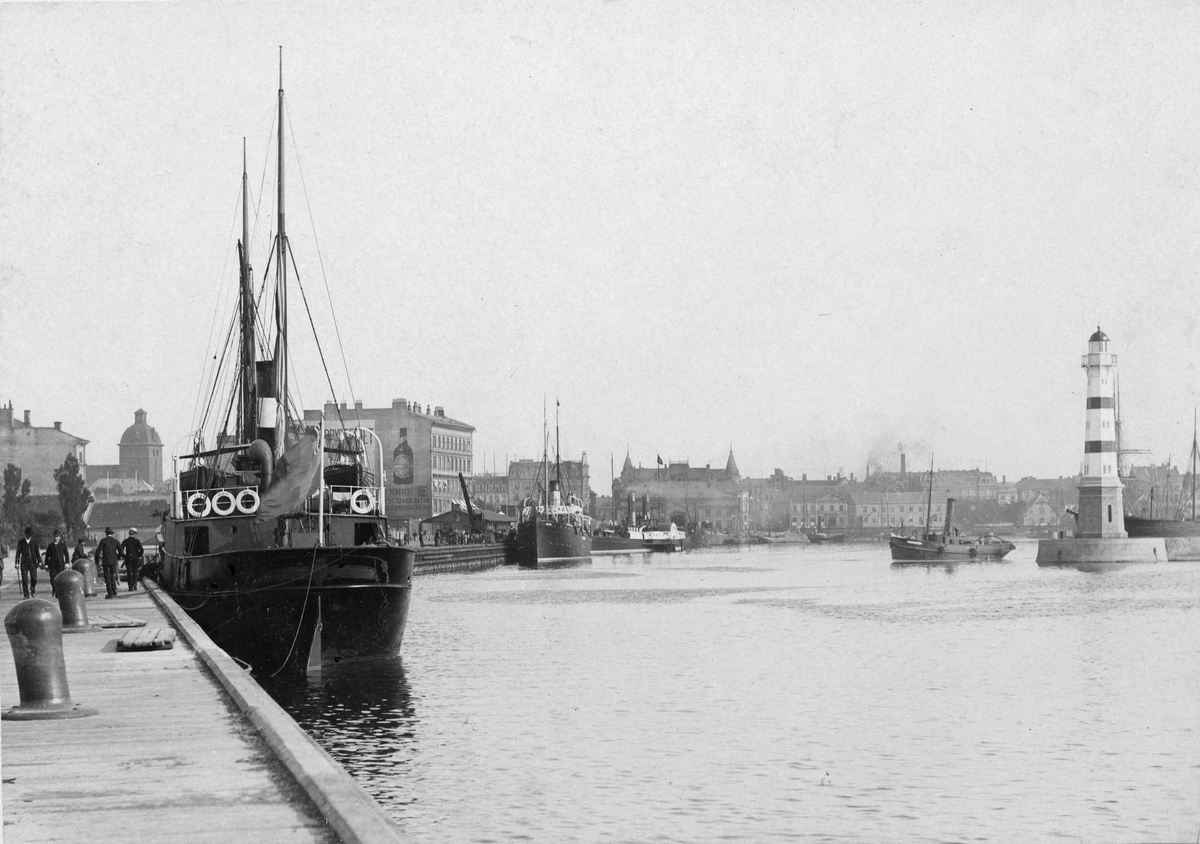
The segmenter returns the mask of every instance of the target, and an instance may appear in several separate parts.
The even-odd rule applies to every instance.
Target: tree
[[[0,505],[0,527],[14,540],[21,535],[31,494],[31,482],[27,479],[22,480],[22,470],[14,464],[8,463],[3,474],[3,501]]]
[[[93,499],[80,473],[78,459],[72,454],[67,454],[63,464],[54,472],[67,535],[81,538],[86,527],[83,520],[83,515],[88,505]]]

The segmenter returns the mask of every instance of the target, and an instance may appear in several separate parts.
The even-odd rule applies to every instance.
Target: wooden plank
[[[3,838],[14,842],[87,841],[100,844],[154,841],[331,843],[337,841],[322,816],[241,711],[185,642],[171,649],[140,652],[136,658],[116,650],[117,632],[100,630],[63,637],[64,659],[72,701],[99,711],[92,717],[55,721],[5,721],[0,732],[3,760]],[[148,628],[175,633],[171,623],[146,592],[134,592],[104,604],[117,604],[120,612],[96,613],[93,622],[107,616],[135,634]],[[0,710],[18,703],[18,688],[11,652],[0,658]],[[0,591],[0,615],[4,615],[22,598],[6,584]]]
[[[173,648],[176,636],[174,629],[154,627],[143,627],[132,629],[123,635],[117,643],[118,650],[131,651],[160,650]]]
[[[89,615],[89,622],[104,628],[139,627],[148,624],[145,620],[128,616],[108,613],[98,614],[93,618]]]

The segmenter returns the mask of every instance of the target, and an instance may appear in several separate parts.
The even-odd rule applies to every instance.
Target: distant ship
[[[667,528],[656,526],[643,527],[641,534],[645,546],[654,551],[671,551],[684,550],[686,535],[680,531],[675,523],[671,522]]]
[[[809,531],[806,535],[810,543],[818,544],[831,543],[845,543],[845,533],[829,533],[822,530],[821,517],[817,516],[817,529],[814,531]]]
[[[617,526],[600,530],[592,534],[592,554],[647,553],[652,549],[647,547],[640,528],[636,527]]]
[[[288,389],[287,264],[292,260],[284,228],[283,189],[283,88],[279,89],[278,211],[274,308],[256,306],[247,249],[249,242],[247,176],[243,167],[243,231],[240,245],[240,307],[230,331],[229,360],[229,383],[211,393],[225,404],[204,407],[204,418],[221,420],[207,445],[204,431],[196,431],[174,459],[171,506],[163,516],[158,561],[153,570],[164,589],[194,618],[217,645],[262,673],[315,669],[324,664],[394,657],[399,655],[410,603],[415,552],[387,541],[381,443],[367,428],[326,429],[324,424],[304,426],[291,412]],[[275,313],[273,357],[266,349],[267,326],[255,324],[259,312]]]
[[[1001,560],[1016,547],[1013,543],[990,534],[971,540],[959,536],[953,525],[954,498],[947,498],[946,518],[944,528],[940,534],[930,530],[929,522],[932,503],[933,466],[931,459],[929,490],[929,498],[927,502],[926,527],[924,534],[919,537],[893,534],[889,538],[892,563],[928,563],[994,561]]]
[[[512,548],[514,561],[522,567],[533,568],[575,564],[590,560],[593,540],[590,529],[590,520],[584,512],[581,500],[573,495],[563,496],[561,470],[557,444],[558,426],[556,418],[556,446],[555,479],[549,479],[548,442],[544,426],[543,470],[540,476],[542,492],[541,500],[532,497],[523,502]]]

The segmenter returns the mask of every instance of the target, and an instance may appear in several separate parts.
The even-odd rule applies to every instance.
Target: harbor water
[[[1036,567],[1036,543],[1022,542],[1004,563],[892,567],[886,545],[772,545],[632,557],[605,557],[576,568],[546,571],[498,570],[417,578],[402,660],[391,665],[343,666],[304,683],[275,685],[269,690],[418,842],[601,841],[968,841],[1195,842],[1200,831],[1200,563],[1147,565],[1100,573]]]

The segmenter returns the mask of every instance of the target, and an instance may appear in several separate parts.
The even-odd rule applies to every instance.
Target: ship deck
[[[66,671],[72,702],[99,712],[87,718],[2,722],[4,836],[13,841],[108,841],[271,842],[400,841],[404,839],[376,803],[243,671],[160,591],[126,592],[123,584],[118,600],[103,600],[103,587],[87,603],[89,619],[124,617],[179,631],[172,650],[118,652],[115,644],[129,628],[107,628],[62,636]],[[11,646],[0,660],[0,706],[6,710],[20,703]],[[9,566],[0,593],[0,611],[6,616],[22,598]],[[44,572],[36,596],[52,600]]]

